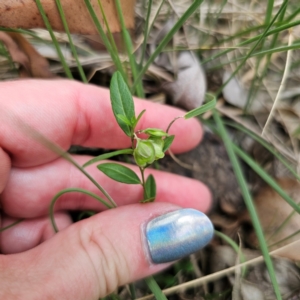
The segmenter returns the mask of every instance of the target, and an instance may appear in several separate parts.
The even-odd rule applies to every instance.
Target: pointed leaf
[[[127,136],[131,136],[131,127],[125,123],[116,116],[120,115],[124,115],[130,121],[134,116],[135,118],[134,104],[131,93],[120,72],[116,71],[111,80],[110,89],[110,96],[112,107],[113,112],[118,123],[121,128]]]
[[[166,152],[170,147],[175,137],[175,135],[170,135],[172,136],[169,136],[164,139],[164,143],[163,152]]]
[[[152,202],[155,199],[156,195],[156,183],[154,178],[152,174],[150,174],[147,179],[145,184],[144,199],[145,199],[144,202],[147,199],[153,199]]]
[[[145,109],[143,110],[142,110],[138,116],[133,124],[134,129],[135,128],[141,118],[146,111]]]
[[[124,154],[133,154],[133,150],[131,149],[121,149],[123,150],[119,150],[103,154],[96,157],[86,162],[83,166],[84,167],[88,166],[92,164],[100,161],[106,159],[119,155]]]
[[[184,116],[185,119],[189,119],[196,116],[200,115],[214,108],[216,104],[216,100],[215,96],[210,94],[206,94],[206,101],[208,101],[207,103],[186,113]]]
[[[127,120],[129,119],[125,116],[120,114],[117,114],[117,118],[122,121],[126,124],[130,126],[131,128],[132,124],[130,120]]]
[[[136,173],[127,167],[124,166],[119,164],[113,163],[104,163],[99,165],[98,164],[97,168],[110,178],[116,181],[129,184],[141,184],[141,182]]]

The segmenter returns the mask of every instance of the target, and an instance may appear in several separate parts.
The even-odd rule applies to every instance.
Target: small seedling
[[[143,110],[137,117],[135,114],[134,102],[130,91],[120,72],[116,71],[112,78],[110,88],[110,96],[113,113],[118,124],[123,131],[131,140],[131,148],[114,151],[100,155],[88,161],[81,167],[71,160],[71,162],[94,183],[107,199],[108,201],[91,192],[78,188],[76,189],[72,188],[63,190],[56,194],[51,203],[50,210],[50,216],[54,230],[58,231],[57,227],[54,220],[54,207],[55,203],[61,195],[70,192],[80,192],[88,195],[110,208],[116,207],[116,204],[102,186],[98,183],[86,172],[84,168],[90,165],[118,155],[133,155],[134,160],[140,171],[140,177],[131,169],[119,163],[109,162],[98,164],[97,168],[106,175],[115,181],[127,184],[140,184],[143,188],[143,199],[139,199],[141,203],[154,202],[156,195],[156,185],[154,176],[151,174],[145,179],[145,169],[149,167],[152,163],[164,157],[166,151],[170,148],[175,136],[168,133],[173,123],[180,118],[189,119],[199,115],[213,108],[216,104],[216,100],[214,96],[208,94],[206,95],[208,102],[200,107],[186,113],[185,115],[177,117],[171,121],[166,130],[155,128],[148,128],[136,131],[136,127],[146,110]],[[142,138],[141,134],[146,135],[146,138]]]
[[[131,140],[131,148],[116,151],[109,153],[109,157],[121,154],[129,154],[133,155],[135,162],[140,170],[141,180],[134,171],[118,163],[103,163],[98,165],[97,168],[109,177],[116,181],[128,184],[140,184],[143,188],[144,196],[140,202],[142,203],[154,201],[156,196],[156,185],[154,177],[150,174],[146,180],[144,172],[153,162],[164,157],[166,151],[170,148],[175,136],[168,133],[171,126],[177,118],[173,120],[165,131],[158,128],[148,128],[136,131],[136,127],[139,121],[145,112],[144,109],[136,118],[134,103],[131,93],[120,72],[116,72],[112,78],[110,88],[110,96],[112,108],[115,117],[118,124],[123,131]],[[92,159],[85,164],[84,167],[104,159],[108,158],[107,153]],[[200,114],[198,109],[182,116],[187,119]],[[147,135],[147,138],[140,138],[141,134]]]

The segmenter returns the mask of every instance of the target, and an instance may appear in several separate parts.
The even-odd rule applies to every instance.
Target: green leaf
[[[153,202],[156,196],[156,183],[153,175],[151,174],[150,174],[147,179],[145,184],[144,197],[145,200],[143,202],[147,200],[153,199],[152,200]],[[147,202],[149,202],[148,200]]]
[[[134,123],[133,124],[134,129],[135,128],[141,118],[146,111],[145,109],[141,111],[137,118],[136,118]]]
[[[214,108],[216,104],[216,98],[215,96],[210,94],[206,94],[206,101],[208,101],[207,103],[186,113],[184,116],[185,119],[189,119],[196,116],[200,115]]]
[[[122,76],[120,72],[116,71],[111,79],[110,90],[110,96],[112,108],[113,112],[118,123],[120,127],[124,132],[127,136],[131,137],[132,133],[131,131],[132,127],[127,124],[122,120],[121,120],[116,116],[121,115],[125,117],[130,121],[135,115],[134,104],[132,96],[129,89]]]
[[[122,183],[133,184],[141,184],[141,182],[136,173],[127,167],[124,166],[119,164],[113,163],[105,163],[98,165],[97,168],[110,178],[114,180]]]
[[[117,118],[121,121],[122,121],[126,124],[131,127],[132,126],[132,122],[125,116],[120,114],[117,114]]]
[[[166,152],[170,147],[175,137],[175,135],[170,135],[172,136],[169,136],[164,139],[164,143],[163,152]]]
[[[152,276],[151,276],[144,279],[148,287],[154,295],[157,300],[167,300],[166,296],[165,296],[155,280]]]
[[[84,167],[86,167],[90,165],[99,161],[113,157],[118,155],[127,154],[133,154],[133,150],[131,149],[121,149],[123,150],[119,150],[103,154],[96,157],[86,162],[83,166]]]

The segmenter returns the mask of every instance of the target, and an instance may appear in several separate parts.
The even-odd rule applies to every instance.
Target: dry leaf
[[[247,271],[245,277],[241,278],[240,293],[240,300],[246,300],[254,299],[257,300],[272,300],[276,298],[274,292],[273,286],[270,279],[265,263],[261,262],[261,263],[250,266],[247,267]],[[273,258],[273,263],[277,280],[282,297],[287,300],[290,299],[300,299],[293,297],[299,296],[300,276],[299,269],[294,262],[284,258]],[[213,248],[210,260],[211,270],[214,272],[236,265],[237,253],[229,246],[218,246]],[[213,283],[213,292],[218,293],[230,288],[228,285],[228,281],[224,280],[219,280]],[[258,251],[247,249],[242,249],[244,255],[247,260],[251,259],[260,255]],[[227,278],[231,284],[234,282],[234,274],[228,274]]]
[[[239,108],[243,109],[245,106],[247,102],[247,97],[248,93],[237,79],[235,75],[226,85],[223,89],[223,95],[225,100],[232,105]],[[232,74],[231,72],[225,71],[223,75],[223,84],[229,79]]]
[[[271,187],[268,186],[260,190],[260,191],[255,199],[255,206],[267,241],[269,245],[277,244],[268,249],[273,250],[283,246],[299,239],[299,234],[287,240],[283,241],[282,240],[298,231],[300,228],[300,214],[294,213],[285,226],[280,230],[278,230],[284,221],[289,217],[293,210],[289,204],[274,191]],[[300,203],[300,183],[292,179],[279,179],[278,183],[289,195],[296,203]],[[248,243],[251,243],[254,247],[258,246],[257,236],[254,233],[246,238]],[[300,247],[298,251],[293,254],[293,256],[284,256],[288,258],[300,261]]]
[[[10,54],[12,60],[16,63],[17,63],[24,67],[22,68],[29,69],[29,62],[27,56],[21,51],[16,43],[8,34],[4,32],[0,32],[0,39],[6,47]]]
[[[35,1],[29,0],[8,0],[0,2],[0,26],[15,28],[46,28],[41,17]],[[95,26],[83,0],[79,0],[75,1],[71,0],[61,0],[61,4],[64,10],[65,16],[71,33],[92,34],[99,34]],[[61,31],[65,31],[58,11],[56,5],[55,0],[41,0],[45,12],[54,30]],[[113,32],[120,32],[120,27],[117,13],[114,2],[115,1],[101,1],[107,20],[109,20],[110,30]],[[126,28],[134,28],[134,12],[135,0],[122,0],[121,2]],[[99,20],[103,25],[103,18],[98,4],[98,0],[91,0],[91,4]]]
[[[168,72],[174,74],[174,81],[170,82],[163,82],[161,86],[162,90],[166,92],[170,97],[174,105],[180,106],[188,110],[191,110],[202,105],[204,100],[207,87],[205,73],[198,58],[190,51],[181,51],[183,52],[175,53],[163,52],[155,59],[154,63],[159,67],[164,69]],[[157,44],[159,43],[175,24],[175,20],[171,18],[158,33],[152,44],[150,46],[150,52],[153,53]]]
[[[199,60],[192,52],[185,51],[178,54],[177,67],[178,65],[178,71],[176,80],[173,82],[167,82],[162,85],[162,88],[171,96],[172,102],[176,105],[184,108],[188,110],[191,110],[197,107],[201,106],[204,100],[206,91],[206,80],[204,71]]]
[[[8,50],[10,54],[13,61],[20,64],[19,73],[21,78],[30,78],[28,77],[37,78],[51,78],[56,77],[50,70],[48,61],[37,52],[34,48],[21,34],[17,33],[8,33],[0,32],[0,40],[4,43]]]
[[[243,85],[241,81],[235,76],[226,84],[226,85],[223,89],[222,94],[223,92],[224,99],[230,104],[234,106],[239,108],[244,109],[247,103],[248,97],[248,91]],[[256,95],[255,99],[252,101],[251,106],[249,109],[252,112],[259,112],[263,111],[263,107],[262,103],[263,103],[267,102],[265,101],[266,95],[261,91],[259,91]],[[228,71],[225,71],[223,75],[223,84],[231,77],[232,73]]]

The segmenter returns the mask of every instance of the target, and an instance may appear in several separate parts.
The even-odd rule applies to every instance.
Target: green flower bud
[[[154,162],[155,158],[155,150],[153,144],[153,143],[148,140],[143,140],[139,139],[138,138],[136,147],[134,150],[133,154],[137,165],[141,167],[144,167]]]
[[[152,128],[147,128],[147,129],[140,131],[151,136],[156,137],[160,137],[169,136],[167,135],[169,134],[164,131],[160,129]]]
[[[163,158],[165,154],[164,154],[163,150],[164,144],[164,140],[160,137],[151,137],[147,140],[151,142],[154,148],[155,152],[155,160],[157,160]]]

